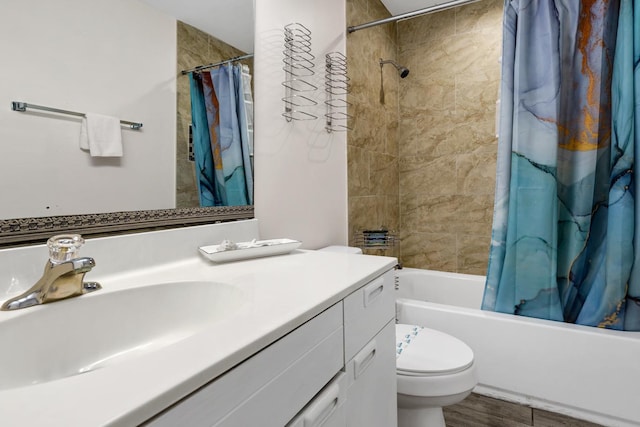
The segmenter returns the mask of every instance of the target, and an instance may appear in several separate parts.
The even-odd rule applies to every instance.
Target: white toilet
[[[462,341],[445,333],[415,325],[396,324],[396,367],[398,410],[398,427],[446,427],[442,407],[458,403],[468,396],[477,383],[476,369],[472,350]],[[320,250],[325,251],[359,254],[363,253],[361,249],[343,246],[331,246]]]
[[[468,396],[477,383],[476,371],[472,350],[463,342],[456,338],[441,332],[416,325],[396,324],[396,370],[398,394],[398,427],[445,427],[442,407],[458,403]]]

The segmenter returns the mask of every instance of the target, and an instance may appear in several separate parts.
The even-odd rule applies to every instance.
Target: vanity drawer
[[[394,270],[390,270],[351,294],[344,299],[344,332],[345,364],[373,338],[395,315]]]
[[[295,416],[335,375],[343,366],[342,353],[343,339],[342,316],[342,303],[338,303],[234,368],[211,383],[176,404],[150,421],[147,425],[156,427],[185,425],[192,427],[203,426],[238,427],[242,426],[281,427]]]

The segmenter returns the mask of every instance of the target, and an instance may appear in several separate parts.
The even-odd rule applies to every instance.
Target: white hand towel
[[[120,122],[118,118],[88,112],[82,120],[80,138],[80,148],[84,150],[89,150],[92,157],[122,157],[123,153],[122,140]]]

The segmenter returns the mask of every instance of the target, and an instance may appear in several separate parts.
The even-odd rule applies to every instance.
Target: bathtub
[[[473,349],[478,369],[479,383],[474,392],[480,394],[555,412],[609,426],[640,426],[640,332],[621,332],[491,312],[480,310],[485,278],[480,276],[406,268],[397,271],[397,317],[399,322],[421,325],[448,333],[461,339]]]

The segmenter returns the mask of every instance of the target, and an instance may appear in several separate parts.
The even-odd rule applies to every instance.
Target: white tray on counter
[[[215,262],[225,262],[277,255],[286,254],[298,248],[302,242],[290,239],[273,239],[269,240],[256,240],[249,242],[240,242],[236,243],[237,249],[225,249],[225,245],[222,244],[199,247],[199,251],[208,259]]]

